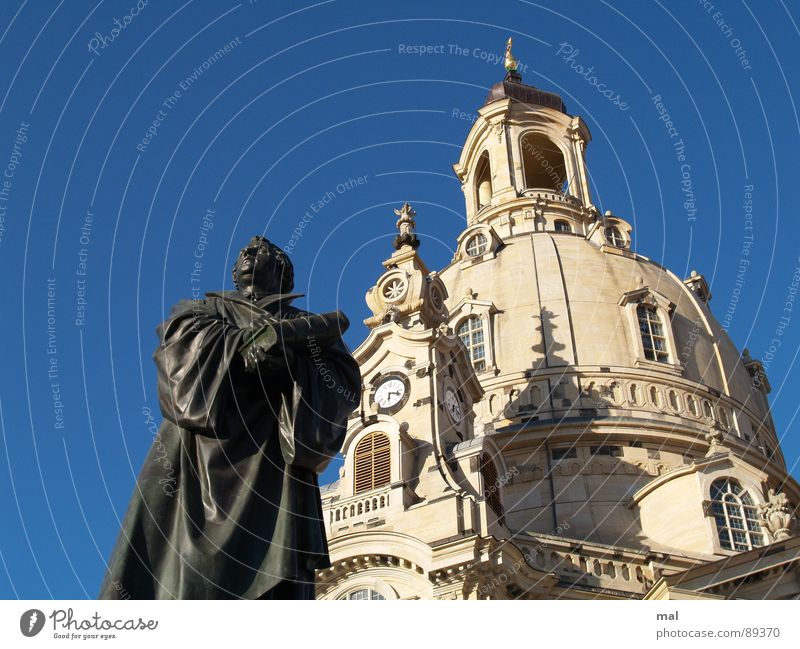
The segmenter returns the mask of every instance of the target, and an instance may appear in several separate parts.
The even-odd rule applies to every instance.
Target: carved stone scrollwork
[[[502,119],[495,122],[492,122],[484,118],[486,125],[497,138],[498,143],[502,142],[502,138],[505,130],[506,119]]]
[[[776,493],[774,489],[768,489],[768,502],[759,506],[759,513],[762,525],[771,535],[777,541],[788,539],[796,533],[797,519],[794,513],[794,509],[790,504],[787,497],[784,493]]]

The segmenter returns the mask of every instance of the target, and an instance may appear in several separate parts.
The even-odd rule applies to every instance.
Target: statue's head
[[[293,266],[287,254],[280,248],[261,236],[254,236],[247,245],[241,251],[232,271],[234,283],[237,289],[246,294],[259,295],[290,292],[294,285]]]

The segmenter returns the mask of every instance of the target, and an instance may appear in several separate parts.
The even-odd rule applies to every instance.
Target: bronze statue
[[[237,291],[207,294],[205,300],[180,302],[158,330],[160,344],[154,356],[158,371],[158,395],[164,419],[157,440],[145,460],[100,592],[101,599],[169,599],[314,599],[314,570],[329,566],[317,477],[341,448],[347,419],[361,398],[360,370],[340,338],[348,323],[341,312],[316,316],[292,307],[293,269],[287,254],[264,238],[255,236],[241,252],[232,272]],[[165,457],[174,471],[174,481],[165,489]]]

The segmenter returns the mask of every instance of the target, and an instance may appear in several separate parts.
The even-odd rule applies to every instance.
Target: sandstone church
[[[709,286],[696,271],[684,279],[631,249],[631,224],[611,211],[601,214],[593,204],[584,153],[592,137],[582,118],[568,114],[561,96],[524,84],[508,46],[505,79],[491,88],[454,167],[465,195],[467,226],[457,238],[453,261],[441,271],[431,271],[421,258],[412,206],[396,209],[398,233],[382,274],[367,294],[369,335],[355,351],[365,385],[360,408],[349,422],[339,480],[321,489],[332,567],[317,574],[318,599],[657,599],[800,598],[800,541],[794,509],[800,500],[800,486],[788,474],[767,401],[770,386],[760,361],[738,351],[711,312]]]

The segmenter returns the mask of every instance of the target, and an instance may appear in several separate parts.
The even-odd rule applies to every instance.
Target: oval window
[[[479,233],[469,239],[466,248],[467,255],[471,257],[476,257],[482,255],[488,249],[488,239],[483,233]]]

